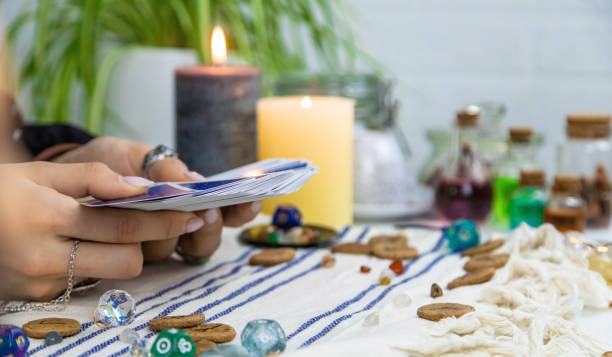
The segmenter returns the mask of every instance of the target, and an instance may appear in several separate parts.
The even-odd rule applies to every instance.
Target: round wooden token
[[[492,279],[495,274],[496,269],[492,268],[486,268],[473,272],[469,273],[465,275],[455,279],[449,283],[448,282],[447,289],[453,289],[462,286],[478,284],[486,282]]]
[[[338,253],[350,254],[365,255],[371,255],[371,248],[369,245],[356,242],[347,242],[343,243],[334,244],[331,248],[332,251]]]
[[[468,249],[462,252],[461,256],[475,256],[477,255],[491,252],[500,247],[506,242],[501,239],[496,239],[498,240],[493,240],[479,245],[475,247]]]
[[[468,261],[464,265],[464,270],[468,272],[472,272],[486,268],[493,268],[497,269],[505,266],[509,259],[509,254],[481,254],[473,257]]]
[[[435,303],[433,304],[425,305],[418,308],[417,315],[421,318],[433,321],[438,321],[444,318],[453,317],[459,318],[460,317],[467,313],[475,311],[475,310],[472,306],[454,303]]]
[[[161,331],[167,328],[187,328],[196,326],[202,324],[205,320],[204,314],[192,314],[194,315],[174,316],[167,316],[154,319],[149,323],[149,329],[152,331]]]
[[[373,247],[374,245],[383,243],[386,244],[394,244],[400,246],[408,246],[408,238],[403,234],[381,234],[371,237],[368,244]]]
[[[271,266],[291,261],[295,258],[295,250],[291,248],[278,248],[274,249],[267,249],[255,254],[250,257],[249,262],[250,265],[259,266]]]
[[[381,243],[375,245],[373,249],[373,254],[378,257],[383,259],[400,260],[410,259],[414,258],[418,256],[418,252],[416,248],[408,246],[399,246],[395,244],[389,244]]]
[[[197,338],[197,339],[192,337],[192,339],[196,347],[196,355],[199,355],[205,352],[213,349],[217,347],[217,344],[214,342],[204,338]]]
[[[55,331],[65,337],[74,335],[81,331],[81,324],[77,321],[73,319],[63,318],[44,318],[42,319],[34,320],[26,323],[22,327],[23,330],[28,337],[42,339],[50,332]]]
[[[224,343],[232,341],[236,337],[236,332],[233,327],[224,324],[218,323],[208,323],[189,328],[184,330],[195,340],[203,338],[212,341],[216,343]]]

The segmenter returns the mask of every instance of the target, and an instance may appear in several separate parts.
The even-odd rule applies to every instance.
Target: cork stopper
[[[579,195],[582,187],[581,180],[580,176],[563,174],[559,174],[555,176],[553,188],[553,192],[558,193],[563,193],[570,194]]]
[[[610,122],[611,118],[610,114],[604,113],[572,113],[567,115],[567,121],[566,132],[568,137],[573,138],[587,139],[606,138],[610,136]]]
[[[529,127],[512,127],[510,128],[509,129],[509,134],[510,140],[511,142],[520,143],[525,143],[530,142],[533,135],[533,129]]]
[[[545,172],[542,170],[521,170],[520,175],[519,185],[523,187],[528,187],[526,186],[535,187],[545,187]]]
[[[456,113],[457,122],[456,120],[457,126],[462,127],[473,127],[477,126],[480,116],[480,108],[473,106],[469,106],[464,109]]]

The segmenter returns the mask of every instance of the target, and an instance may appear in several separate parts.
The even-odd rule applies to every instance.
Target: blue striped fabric
[[[138,299],[136,320],[129,327],[139,332],[149,340],[156,334],[146,329],[153,318],[169,315],[179,315],[195,313],[205,313],[207,322],[219,321],[229,323],[249,311],[268,304],[280,295],[288,296],[293,289],[311,285],[330,270],[321,269],[321,257],[327,252],[316,248],[298,250],[296,258],[290,262],[273,267],[264,268],[248,266],[248,258],[256,249],[235,244],[234,248],[225,252],[236,252],[234,256],[218,262],[211,267],[185,277]],[[383,286],[372,281],[373,276],[356,274],[365,284],[350,285],[345,296],[335,294],[336,299],[313,307],[312,314],[301,314],[292,323],[288,338],[295,347],[306,347],[322,339],[342,323],[363,312],[373,309],[394,289],[432,270],[436,264],[449,255],[439,253],[444,241],[440,237],[429,250],[405,264],[405,272],[400,276],[401,280],[388,286]],[[82,324],[82,333],[65,340],[64,344],[52,346],[37,345],[28,352],[29,356],[59,356],[68,355],[91,356],[121,356],[129,354],[129,347],[119,341],[119,334],[125,328],[99,329],[90,322]],[[343,240],[351,240],[362,242],[377,229],[368,227],[352,228],[346,227],[331,243]],[[354,262],[360,259],[372,259],[371,264],[389,264],[383,261],[363,256],[347,256],[343,262]]]
[[[317,249],[313,248],[304,251],[300,256],[288,263],[281,265],[279,269],[274,270],[274,271],[244,285],[221,299],[217,299],[192,313],[203,312],[226,301],[231,300],[236,297],[239,296],[258,285],[271,279],[275,276],[297,265],[313,254],[317,252]],[[199,295],[182,300],[167,307],[159,313],[138,326],[132,327],[134,330],[139,331],[147,327],[151,319],[159,317],[165,316],[171,313],[181,306],[190,302],[200,300],[210,295],[224,284],[220,284],[219,286],[213,287],[207,289]],[[93,338],[106,330],[98,330],[58,350],[48,356],[59,356],[82,344]],[[88,356],[94,353],[98,353],[114,343],[118,342],[120,330],[115,336],[103,342],[98,344],[81,354],[81,356]],[[347,226],[340,234],[338,239],[342,239],[342,237],[346,236],[350,229]],[[151,338],[155,333],[148,333],[145,338]],[[286,281],[283,285],[288,283],[291,281]],[[300,276],[307,274],[303,272]],[[300,277],[295,277],[292,281]],[[161,304],[167,304],[167,301]]]

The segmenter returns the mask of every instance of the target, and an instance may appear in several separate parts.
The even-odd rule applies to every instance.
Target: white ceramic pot
[[[108,119],[105,124],[105,134],[147,143],[153,145],[162,144],[175,148],[175,95],[174,72],[176,67],[193,65],[197,63],[196,53],[192,50],[168,48],[148,47],[139,47],[130,51],[119,60],[110,79],[107,97],[107,104],[109,108],[122,122],[116,123]]]

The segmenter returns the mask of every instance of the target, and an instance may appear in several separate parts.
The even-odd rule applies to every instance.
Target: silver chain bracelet
[[[20,304],[16,301],[9,302],[3,306],[0,306],[0,311],[8,313],[31,311],[50,311],[48,312],[62,311],[69,301],[74,285],[74,264],[76,256],[76,252],[80,241],[75,239],[70,253],[68,265],[68,276],[67,287],[63,294],[54,300],[47,302],[28,302]]]

